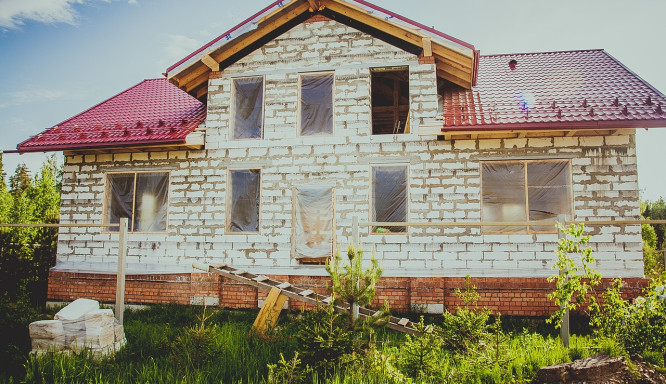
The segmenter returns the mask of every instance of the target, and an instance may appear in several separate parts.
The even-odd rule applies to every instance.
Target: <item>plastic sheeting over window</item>
[[[121,173],[108,175],[108,186],[106,222],[112,224],[118,224],[121,217],[129,217],[130,232],[165,232],[167,228],[167,217],[169,174],[165,172],[147,172],[145,173]],[[111,231],[117,231],[117,228],[110,228]]]
[[[239,78],[233,80],[234,100],[234,116],[233,139],[261,138],[263,115],[263,77],[251,77],[249,78]]]
[[[333,187],[309,186],[301,186],[294,189],[294,236],[295,250],[294,257],[299,259],[308,258],[321,258],[330,256],[332,251],[333,237]]]
[[[372,168],[372,193],[373,221],[380,222],[407,222],[407,198],[408,176],[408,170],[407,166],[380,166]],[[405,226],[389,226],[391,227],[374,228],[373,231],[380,232],[387,229],[392,232],[406,232]]]
[[[542,161],[488,162],[482,163],[482,195],[483,221],[493,222],[554,221],[559,214],[571,215],[571,190],[569,161],[563,160],[546,160]],[[483,227],[484,232],[500,232],[504,233],[519,232],[555,232],[554,226],[526,226]]]
[[[238,232],[255,233],[259,232],[260,191],[260,170],[255,169],[249,170],[230,170],[230,179],[231,187],[228,232]]]
[[[300,99],[301,109],[300,134],[304,136],[319,135],[332,135],[333,131],[333,89],[334,77],[332,73],[327,73],[323,74],[313,74],[301,75],[301,92]]]

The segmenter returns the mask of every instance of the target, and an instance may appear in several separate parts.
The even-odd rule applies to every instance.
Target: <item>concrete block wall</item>
[[[575,220],[636,219],[640,218],[634,135],[436,141],[435,137],[418,135],[419,125],[433,120],[437,109],[435,65],[363,33],[329,20],[301,24],[221,72],[212,73],[209,85],[206,150],[78,155],[65,156],[61,218],[62,223],[102,222],[106,172],[168,171],[170,175],[168,226],[166,234],[129,234],[128,273],[137,275],[192,273],[191,262],[224,262],[260,273],[288,276],[326,276],[323,266],[302,266],[291,255],[292,211],[292,187],[304,184],[335,185],[336,243],[344,248],[351,241],[353,216],[364,222],[370,221],[370,176],[373,165],[403,164],[409,168],[408,221],[481,221],[481,197],[480,162],[499,159],[570,159]],[[478,228],[454,228],[412,227],[407,234],[371,234],[362,230],[361,240],[366,250],[373,248],[383,264],[386,278],[417,277],[409,291],[420,292],[418,302],[434,311],[444,304],[439,293],[449,279],[469,275],[480,278],[544,278],[552,274],[556,234],[485,234]],[[411,133],[398,135],[371,135],[370,67],[408,66],[410,79]],[[57,273],[114,273],[117,252],[117,235],[94,228],[62,228],[59,235]],[[594,227],[590,227],[596,267],[606,277],[643,277],[640,225]],[[334,134],[322,137],[302,137],[298,135],[298,73],[331,70],[334,74]],[[261,168],[261,226],[259,234],[232,234],[225,232],[229,169]],[[263,139],[231,140],[229,135],[231,80],[238,76],[265,76]],[[399,287],[393,294],[396,302],[414,301]],[[246,306],[259,300],[256,295],[237,305]],[[395,281],[392,286],[401,287],[408,283]]]

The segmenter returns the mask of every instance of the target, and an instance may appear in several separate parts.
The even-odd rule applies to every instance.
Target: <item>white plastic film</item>
[[[406,166],[379,166],[372,168],[372,191],[373,221],[380,222],[407,222],[407,193],[408,179]],[[373,231],[380,232],[387,230],[393,232],[406,232],[405,226],[390,226],[388,227],[374,228]]]
[[[524,169],[524,162],[487,162],[482,164],[482,205],[484,222],[526,222],[525,182]],[[483,228],[484,232],[525,232],[526,228],[522,226],[487,226]]]
[[[333,188],[329,187],[311,186],[302,186],[295,189],[294,207],[295,249],[295,258],[316,258],[329,257],[332,251],[333,233]]]
[[[241,78],[233,80],[234,97],[234,118],[233,139],[261,138],[262,120],[263,94],[263,77],[251,77],[249,78]]]
[[[571,215],[571,193],[569,161],[548,161],[546,162],[530,162],[527,166],[527,173],[529,216],[529,221],[555,221],[559,214]],[[546,226],[530,226],[530,231],[541,232],[555,232],[554,225],[548,225]]]
[[[169,177],[168,173],[160,172],[154,173],[141,173],[137,174],[136,181],[134,227],[134,232],[165,232],[167,227],[167,204]]]
[[[107,200],[107,207],[106,222],[112,224],[117,224],[122,216],[130,219],[130,231],[137,232],[165,232],[167,227],[168,186],[169,182],[169,174],[165,172],[151,172],[149,173],[132,173],[112,174],[108,175],[109,185]],[[117,228],[110,228],[111,231],[117,231]]]
[[[132,218],[134,184],[135,174],[108,174],[108,181],[107,209],[106,220],[108,224],[118,224],[121,217]],[[111,227],[108,231],[118,231],[118,228]]]
[[[309,74],[301,76],[301,93],[300,97],[301,111],[301,135],[305,136],[320,135],[331,135],[333,132],[333,86],[334,79],[333,74],[329,73],[323,74]]]
[[[234,170],[230,171],[231,192],[229,222],[228,230],[231,232],[243,232],[254,233],[259,232],[260,189],[260,170],[255,169],[253,170]]]

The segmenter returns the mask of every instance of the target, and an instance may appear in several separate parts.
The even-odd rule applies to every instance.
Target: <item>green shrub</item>
[[[480,297],[475,286],[471,284],[471,280],[469,276],[466,277],[464,292],[458,289],[455,293],[464,304],[464,306],[457,306],[455,314],[447,310],[442,315],[442,325],[438,330],[438,334],[442,339],[444,347],[453,351],[462,352],[478,344],[483,340],[488,337],[488,321],[490,317],[490,311],[485,307],[482,308],[478,307],[478,301]]]
[[[207,322],[211,315],[206,315],[206,307],[199,318],[199,324],[186,329],[182,335],[178,336],[172,346],[172,353],[176,366],[182,369],[197,369],[209,364],[214,359],[215,355],[220,354],[223,346],[219,341],[216,325],[209,325]]]
[[[400,351],[400,367],[401,371],[410,377],[421,380],[424,379],[430,379],[441,376],[441,371],[439,361],[440,352],[443,341],[439,335],[433,331],[433,327],[425,326],[423,315],[420,320],[416,325],[416,329],[420,334],[414,336],[410,335],[406,336],[407,340]]]

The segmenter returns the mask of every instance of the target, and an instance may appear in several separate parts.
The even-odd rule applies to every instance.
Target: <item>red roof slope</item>
[[[507,129],[610,128],[666,127],[666,97],[602,50],[586,50],[542,53],[509,54],[480,56],[477,85],[470,90],[453,85],[446,85],[444,95],[444,125],[443,132],[495,130]],[[510,63],[515,60],[515,68],[511,70]]]
[[[20,152],[54,151],[100,147],[109,147],[184,143],[187,135],[204,122],[206,115],[205,105],[164,79],[148,79],[95,106],[19,144],[16,149]]]

